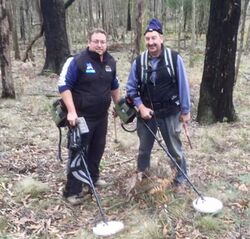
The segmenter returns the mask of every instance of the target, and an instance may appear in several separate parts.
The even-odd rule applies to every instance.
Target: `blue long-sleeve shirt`
[[[190,94],[189,83],[187,79],[186,72],[183,61],[182,57],[179,55],[177,55],[177,73],[178,85],[180,104],[182,114],[187,114],[191,111]],[[138,85],[139,79],[137,78],[136,71],[136,59],[132,64],[126,87],[127,92],[128,96],[131,96],[138,95]],[[159,58],[153,58],[151,59],[152,69],[153,71],[156,70],[158,64],[160,60]],[[134,103],[137,107],[142,104],[142,100],[139,95],[136,97],[132,97],[134,102]],[[153,81],[157,80],[156,78],[156,74],[154,71],[151,78]]]

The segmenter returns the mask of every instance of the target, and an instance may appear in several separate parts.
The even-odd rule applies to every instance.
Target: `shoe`
[[[66,201],[68,201],[71,205],[75,206],[83,203],[83,195],[81,194],[75,194],[77,195],[73,195],[66,197]]]
[[[104,180],[99,178],[95,183],[95,187],[96,186],[104,187],[108,185],[108,183]]]

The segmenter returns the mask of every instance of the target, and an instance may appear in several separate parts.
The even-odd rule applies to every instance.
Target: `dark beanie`
[[[144,35],[148,32],[156,31],[161,34],[163,34],[162,28],[162,24],[161,23],[158,19],[154,18],[152,18],[149,22],[147,27],[144,33]]]

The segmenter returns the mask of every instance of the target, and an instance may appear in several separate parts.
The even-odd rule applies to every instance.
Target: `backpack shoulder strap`
[[[175,83],[177,79],[176,68],[177,70],[177,57],[178,53],[174,51],[173,52],[170,48],[166,48],[164,52],[164,58],[167,68],[167,69],[169,73],[172,78],[173,82]]]
[[[140,59],[141,71],[141,80],[144,84],[145,83],[147,82],[147,78],[148,62],[148,50],[144,51],[141,55]]]

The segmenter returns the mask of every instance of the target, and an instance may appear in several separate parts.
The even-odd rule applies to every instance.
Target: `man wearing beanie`
[[[137,131],[140,143],[137,164],[137,171],[144,177],[148,175],[150,167],[150,157],[155,138],[152,134],[146,127],[144,121],[156,135],[157,129],[159,129],[169,152],[176,161],[184,173],[187,174],[186,160],[183,153],[180,136],[182,124],[187,124],[190,120],[190,95],[189,84],[186,75],[184,64],[180,55],[176,52],[164,47],[163,42],[163,31],[161,22],[157,19],[153,18],[149,22],[144,34],[144,38],[147,50],[137,57],[132,64],[126,87],[128,96],[132,99],[139,112],[140,117],[137,121]],[[178,186],[187,180],[183,175],[180,170],[176,169],[175,183]]]

